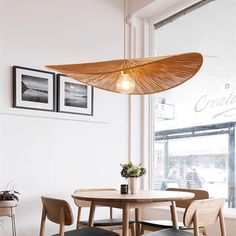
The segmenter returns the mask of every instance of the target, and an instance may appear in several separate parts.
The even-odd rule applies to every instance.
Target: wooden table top
[[[186,192],[168,191],[140,191],[136,194],[122,194],[121,195],[119,191],[95,191],[91,192],[81,192],[72,194],[72,197],[76,199],[91,201],[99,201],[126,202],[157,202],[170,201],[181,200],[190,199],[194,197],[193,193]]]

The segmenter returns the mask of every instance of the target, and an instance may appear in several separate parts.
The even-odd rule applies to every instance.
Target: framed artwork
[[[93,114],[93,87],[86,85],[68,77],[64,75],[58,73],[57,78],[58,83],[57,86],[57,93],[58,97],[57,110],[59,112],[72,113],[77,114],[88,115],[92,116]]]
[[[39,70],[17,66],[13,66],[13,107],[17,108],[34,109],[38,110],[55,111],[55,73]]]

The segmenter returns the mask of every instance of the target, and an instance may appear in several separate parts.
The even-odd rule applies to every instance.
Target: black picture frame
[[[18,66],[13,66],[13,108],[20,108],[37,110],[50,111],[56,111],[55,100],[55,73],[41,70]]]
[[[94,90],[95,89],[91,86],[86,85],[66,76],[62,74],[57,74],[57,111],[59,112],[76,114],[83,115],[93,116]]]

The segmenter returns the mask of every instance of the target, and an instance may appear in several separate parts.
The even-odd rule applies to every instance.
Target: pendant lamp
[[[125,52],[126,45],[125,44],[125,9],[126,2],[124,1],[124,59],[114,60],[99,62],[77,64],[55,65],[47,65],[46,67],[64,74],[64,75],[88,85],[101,89],[113,92],[121,93],[125,93],[137,95],[141,95],[157,93],[177,86],[188,80],[194,76],[200,68],[204,59],[201,54],[196,52],[167,56],[144,58],[126,59]]]

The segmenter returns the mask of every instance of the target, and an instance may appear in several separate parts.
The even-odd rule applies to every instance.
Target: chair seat
[[[169,228],[167,229],[172,228],[173,228],[173,225],[171,220],[151,220],[149,221],[140,221],[140,225],[141,224],[144,226],[149,226],[164,229]],[[183,222],[178,222],[179,230],[193,230],[193,228],[188,228],[184,226]],[[201,227],[198,229],[203,230],[203,227]]]
[[[150,226],[164,228],[173,228],[173,224],[171,220],[151,220],[149,221],[140,221],[140,224],[148,226]],[[184,222],[178,222],[179,228],[182,229],[186,229],[186,228],[183,223]]]
[[[77,230],[66,231],[64,234],[66,236],[119,236],[119,234],[114,232],[105,230],[100,228],[92,227],[89,227],[85,228]],[[54,234],[56,235],[51,235],[54,236],[59,236],[59,234]]]
[[[178,230],[170,229],[162,229],[164,230],[160,230],[158,231],[145,234],[142,236],[193,236],[193,233],[191,233],[187,231]]]
[[[93,226],[99,227],[110,226],[114,226],[114,225],[116,226],[123,225],[122,219],[118,219],[112,218],[114,219],[108,219],[96,220],[93,222]],[[83,225],[88,225],[88,221],[80,221],[79,223]],[[133,221],[129,221],[129,224],[133,224],[135,222]]]

